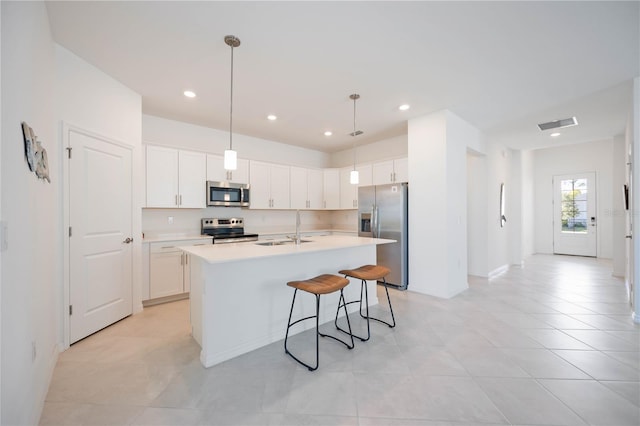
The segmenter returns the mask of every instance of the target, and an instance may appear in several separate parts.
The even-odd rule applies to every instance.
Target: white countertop
[[[154,234],[146,235],[142,242],[146,243],[176,241],[197,240],[202,239],[209,240],[213,237],[204,235],[192,233],[167,233],[163,234]],[[260,237],[266,237],[284,235],[294,235],[295,231],[290,229],[286,230],[278,230],[272,229],[267,231],[251,230],[245,230],[249,233],[256,233],[260,235]],[[301,231],[302,236],[306,235],[325,232],[329,232],[352,233],[357,236],[357,230],[339,229],[310,229]]]
[[[260,242],[249,242],[200,246],[193,246],[177,247],[185,252],[198,257],[209,263],[221,263],[274,256],[293,255],[300,253],[318,252],[344,248],[393,243],[397,241],[393,240],[339,235],[329,235],[303,238],[309,242],[298,245],[291,243],[272,246],[264,246],[257,244]]]

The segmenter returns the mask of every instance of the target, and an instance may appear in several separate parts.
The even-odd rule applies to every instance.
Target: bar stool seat
[[[351,333],[351,328],[347,312],[345,300],[343,292],[344,287],[349,284],[349,280],[339,276],[328,274],[324,274],[305,280],[288,282],[287,285],[295,289],[290,310],[284,345],[286,353],[299,363],[305,366],[311,371],[317,370],[319,363],[319,336],[331,338],[343,344],[349,349],[353,349],[354,345],[353,335]],[[340,290],[340,297],[339,306],[343,305],[351,339],[351,344],[333,336],[319,333],[319,320],[320,296],[324,294],[329,294]],[[316,318],[316,362],[314,367],[302,361],[290,352],[287,345],[288,339],[288,335],[290,327],[302,321],[306,320]],[[297,320],[292,323],[291,320],[298,289],[316,296],[316,315],[308,316]]]
[[[396,323],[388,291],[388,285],[386,282],[386,277],[390,272],[389,268],[379,265],[366,265],[353,269],[348,269],[338,271],[346,277],[350,277],[361,280],[361,292],[360,299],[345,303],[345,309],[347,304],[359,303],[359,313],[361,317],[367,320],[367,338],[353,335],[362,341],[366,341],[370,339],[370,320],[374,320],[387,325],[391,328],[395,327]],[[385,289],[390,312],[392,320],[392,323],[370,316],[368,308],[368,291],[366,281],[374,281],[382,280]],[[340,331],[347,332],[338,326],[337,320],[339,309],[343,306],[339,303],[336,315],[335,324]],[[363,294],[364,292],[365,310],[365,314],[362,313]],[[349,330],[351,328],[349,323]]]

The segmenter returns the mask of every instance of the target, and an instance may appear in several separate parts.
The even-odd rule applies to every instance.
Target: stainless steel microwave
[[[207,206],[243,207],[248,207],[250,204],[250,186],[251,185],[227,182],[207,181]]]

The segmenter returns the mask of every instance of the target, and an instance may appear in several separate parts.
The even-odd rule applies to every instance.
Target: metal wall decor
[[[38,139],[33,130],[26,122],[22,122],[21,124],[23,135],[25,153],[25,157],[30,171],[34,172],[38,178],[45,180],[50,183],[49,169],[48,164],[48,159],[46,150]]]

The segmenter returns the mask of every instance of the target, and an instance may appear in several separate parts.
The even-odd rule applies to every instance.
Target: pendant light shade
[[[233,52],[234,48],[239,46],[241,42],[238,38],[232,35],[228,35],[224,37],[225,44],[231,47],[231,67],[230,90],[230,115],[229,138],[229,149],[224,151],[224,169],[229,170],[237,170],[237,152],[233,150],[232,140],[233,136],[233,131],[232,127],[233,123],[233,72],[234,68],[233,57]]]
[[[350,173],[350,184],[355,185],[359,184],[359,173],[356,169],[356,152],[355,139],[352,145],[353,155],[353,169]],[[348,97],[353,100],[353,133],[350,135],[355,138],[355,137],[363,133],[362,131],[356,130],[356,100],[360,98],[360,94],[352,94]]]

